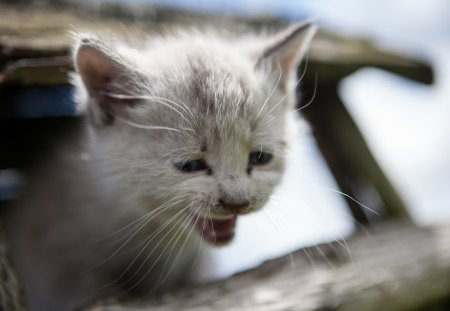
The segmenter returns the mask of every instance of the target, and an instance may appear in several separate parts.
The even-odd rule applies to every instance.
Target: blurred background
[[[225,0],[155,0],[73,1],[72,6],[89,6],[80,15],[90,10],[95,13],[107,3],[114,4],[111,16],[117,15],[121,5],[159,8],[151,14],[155,25],[174,12],[183,11],[190,16],[226,16],[251,23],[265,30],[280,24],[314,18],[322,31],[310,51],[308,66],[304,64],[299,71],[306,71],[301,105],[309,105],[300,111],[310,123],[304,130],[295,146],[285,179],[266,208],[260,213],[239,219],[236,239],[229,247],[209,250],[211,257],[197,277],[203,281],[228,276],[238,271],[255,266],[268,259],[308,246],[344,239],[354,231],[387,216],[404,216],[404,208],[416,224],[427,225],[450,219],[450,56],[450,2],[443,0],[369,0],[365,1],[351,0]],[[59,56],[67,54],[67,40],[52,38],[53,44],[44,50],[40,41],[26,50],[18,32],[25,35],[23,40],[39,39],[39,33],[26,25],[38,16],[33,16],[16,25],[4,18],[0,23],[2,87],[0,83],[2,135],[8,146],[17,145],[17,136],[10,135],[11,120],[74,115],[70,86],[57,82],[40,83],[42,77],[25,78],[16,70],[28,66],[10,67],[11,63],[34,54]],[[12,154],[0,158],[0,200],[12,200],[17,194],[18,185],[26,182],[10,158],[22,157],[23,148],[10,148]],[[145,33],[145,26],[133,10],[133,18],[127,13],[121,23],[109,20],[102,24],[91,17],[90,23],[100,28],[117,27],[123,32],[127,25],[138,23]],[[29,1],[3,1],[1,15],[10,17],[15,14],[8,8],[11,3],[22,5],[25,13]],[[77,21],[60,14],[59,24],[67,31],[74,25],[78,29]],[[64,1],[35,1],[32,5],[64,7]],[[60,107],[54,107],[54,97],[59,97]],[[55,59],[63,62],[57,66],[67,68],[66,60]],[[40,62],[41,69],[53,65]],[[58,86],[49,92],[48,86]],[[326,134],[338,132],[337,137]],[[51,25],[44,30],[51,33]],[[22,91],[25,85],[28,93]]]

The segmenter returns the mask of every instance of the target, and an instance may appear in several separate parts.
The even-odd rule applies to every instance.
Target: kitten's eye
[[[181,171],[186,172],[194,172],[208,169],[208,165],[206,163],[203,159],[198,159],[200,160],[195,160],[183,162],[183,161],[176,162],[174,163],[175,167]]]
[[[249,156],[249,164],[253,166],[257,166],[264,165],[268,163],[272,160],[273,156],[272,154],[264,152],[260,152],[258,151],[256,152],[251,152]]]

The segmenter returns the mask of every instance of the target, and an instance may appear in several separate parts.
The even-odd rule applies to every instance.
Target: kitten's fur
[[[60,142],[56,151],[43,162],[29,180],[31,185],[9,219],[9,234],[14,258],[31,310],[70,310],[100,296],[117,293],[118,284],[149,292],[153,289],[169,288],[178,283],[198,254],[202,239],[217,244],[232,240],[236,216],[260,209],[266,202],[283,175],[284,155],[289,143],[289,128],[295,120],[294,105],[295,71],[308,46],[315,29],[311,22],[292,26],[274,36],[267,38],[224,40],[218,36],[193,34],[149,41],[148,46],[139,50],[87,36],[80,36],[74,52],[75,65],[79,75],[76,79],[77,102],[86,111],[85,126],[77,128]],[[261,165],[249,165],[249,153],[262,151],[274,157]]]

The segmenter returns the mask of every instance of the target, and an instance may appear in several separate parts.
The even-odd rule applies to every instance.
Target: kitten
[[[233,239],[235,225],[239,217],[262,208],[283,175],[284,155],[290,143],[290,132],[295,120],[295,72],[315,31],[315,26],[309,22],[292,26],[269,38],[222,39],[219,35],[188,34],[150,40],[144,48],[137,49],[87,36],[80,36],[74,52],[76,100],[85,114],[82,124],[74,128],[57,142],[57,147],[36,170],[29,180],[29,188],[8,220],[8,232],[14,258],[31,310],[72,310],[96,298],[131,290],[147,293],[172,287],[180,283],[199,254],[202,244],[221,245],[229,243]]]

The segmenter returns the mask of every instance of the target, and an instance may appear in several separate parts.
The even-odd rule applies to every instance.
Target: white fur
[[[217,203],[223,196],[232,201],[249,201],[250,205],[239,213],[244,214],[262,208],[283,175],[285,153],[290,141],[289,127],[295,122],[293,81],[282,81],[290,77],[310,40],[311,27],[305,27],[308,38],[287,49],[301,49],[288,69],[278,62],[284,51],[258,59],[263,53],[264,41],[260,39],[250,49],[248,41],[226,41],[217,36],[194,34],[154,40],[143,49],[137,49],[82,36],[75,50],[75,62],[80,74],[73,77],[76,88],[76,101],[80,108],[88,113],[87,126],[81,125],[58,141],[56,150],[30,177],[30,187],[10,219],[8,229],[13,248],[13,254],[32,310],[70,310],[95,298],[116,293],[119,289],[112,284],[125,271],[133,278],[127,285],[148,292],[155,287],[169,287],[176,283],[195,259],[199,251],[201,238],[190,219],[194,215],[216,219],[230,218],[230,213]],[[210,175],[203,171],[185,173],[176,168],[173,163],[203,158],[212,170]],[[249,152],[264,151],[274,155],[271,163],[248,170]],[[104,92],[91,85],[93,77],[104,72],[116,74]],[[118,106],[111,107],[113,122],[105,122],[105,108],[101,104],[105,93],[119,102]],[[83,64],[85,57],[101,58],[102,68],[95,68],[97,62]],[[133,106],[119,104],[126,99],[135,99]],[[282,34],[278,39],[281,51],[286,47]]]

